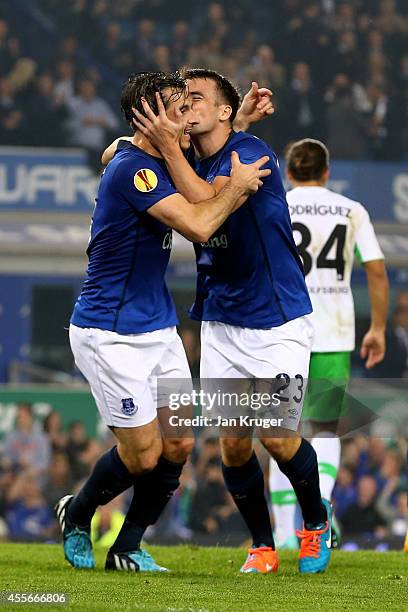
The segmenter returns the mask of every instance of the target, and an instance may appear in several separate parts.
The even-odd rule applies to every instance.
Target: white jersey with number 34
[[[367,211],[361,204],[322,187],[303,186],[294,188],[286,194],[292,221],[295,241],[304,264],[306,280],[314,310],[312,317],[315,333],[313,352],[326,352],[353,351],[355,344],[355,320],[353,299],[350,283],[356,246],[363,263],[384,258]]]

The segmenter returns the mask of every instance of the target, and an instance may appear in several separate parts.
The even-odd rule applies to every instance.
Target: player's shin
[[[313,529],[317,526],[324,524],[327,519],[326,510],[323,504],[320,490],[317,458],[316,453],[312,446],[304,439],[302,439],[300,446],[294,456],[288,461],[278,463],[280,470],[287,476],[293,487],[301,509],[306,529]]]
[[[129,471],[121,459],[115,446],[99,458],[94,467],[90,476],[78,494],[70,503],[67,511],[69,519],[74,524],[88,529],[92,518],[98,506],[106,504],[127,489],[133,484],[134,477]]]
[[[320,482],[320,488],[322,496],[326,499],[331,500],[332,495],[335,484],[340,463],[341,449],[340,439],[332,433],[322,431],[311,440],[311,443],[316,452],[317,456]]]
[[[136,551],[140,548],[140,543],[148,526],[155,524],[167,504],[178,487],[180,477],[184,463],[175,463],[161,456],[155,469],[149,473],[141,475],[134,480],[134,494],[121,530],[111,550],[112,553],[118,553]]]
[[[270,462],[269,485],[271,496],[272,508],[274,520],[274,532],[277,548],[283,548],[298,549],[298,542],[295,533],[295,519],[297,507],[297,498],[292,486],[286,475],[281,472],[275,460],[271,458]]]
[[[254,451],[249,460],[241,466],[228,467],[223,463],[222,467],[225,483],[252,536],[254,548],[263,547],[275,548],[272,531],[269,513],[264,491],[264,478],[262,470]]]

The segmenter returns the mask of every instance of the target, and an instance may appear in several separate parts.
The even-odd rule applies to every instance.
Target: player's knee
[[[277,462],[286,462],[291,460],[300,446],[301,438],[297,436],[296,437],[280,438],[262,438],[261,441],[263,445]]]
[[[241,466],[249,460],[252,454],[252,439],[244,439],[226,438],[221,440],[221,447],[222,459],[225,465],[232,467],[237,466]]]
[[[185,461],[191,453],[193,449],[194,445],[194,438],[181,438],[179,439],[166,439],[163,443],[163,454],[165,458],[169,460],[177,463],[181,463]]]
[[[138,458],[139,472],[140,474],[149,472],[154,470],[157,464],[159,457],[158,453],[153,452],[149,451],[140,454]]]
[[[151,471],[156,467],[159,458],[161,454],[162,448],[161,444],[153,443],[150,447],[139,449],[141,448],[136,449],[130,445],[121,445],[120,451],[120,455],[127,468],[132,475],[137,476],[143,473]]]
[[[134,455],[129,458],[126,464],[128,469],[132,475],[137,476],[154,470],[157,464],[160,454],[153,450],[149,450],[140,452]]]

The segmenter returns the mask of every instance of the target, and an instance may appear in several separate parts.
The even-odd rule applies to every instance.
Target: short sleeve
[[[355,238],[356,244],[362,263],[377,260],[384,259],[384,255],[381,249],[368,213],[366,209],[360,204],[353,211],[355,230]]]
[[[143,212],[163,199],[178,192],[177,191],[165,169],[153,161],[147,160],[143,166],[134,164],[128,164],[118,167],[115,173],[113,184],[114,189],[118,189],[132,207],[139,212]]]
[[[231,145],[225,152],[222,157],[220,165],[217,171],[217,176],[230,176],[231,172],[231,154],[234,150],[238,153],[241,163],[249,164],[253,163],[262,157],[267,155],[271,158],[263,168],[269,168],[273,170],[276,168],[276,157],[268,147],[260,139],[252,139],[248,140],[244,140]]]

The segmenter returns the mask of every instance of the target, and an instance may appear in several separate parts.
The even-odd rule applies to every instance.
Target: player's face
[[[182,120],[184,127],[184,131],[181,137],[180,144],[182,149],[186,150],[190,147],[191,141],[191,137],[190,135],[193,128],[198,122],[196,114],[192,108],[192,101],[187,92],[178,99],[169,103],[166,109],[166,114],[170,120],[178,121]],[[166,93],[170,95],[171,91],[163,90],[163,98],[166,99]]]
[[[211,132],[220,125],[220,117],[226,105],[220,103],[216,83],[210,79],[198,78],[188,80],[189,91],[193,110],[198,121],[193,127],[191,131],[192,136],[204,134]]]

